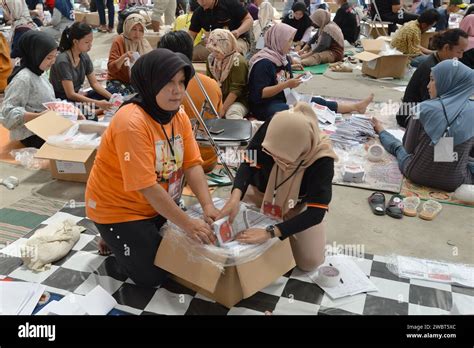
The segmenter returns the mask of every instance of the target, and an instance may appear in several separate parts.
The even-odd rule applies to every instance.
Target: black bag
[[[146,12],[148,8],[145,6],[133,6],[128,8],[127,8],[120,12],[119,12],[118,16],[117,33],[120,34],[123,32],[123,25],[125,21],[126,18],[130,15],[135,13],[139,14],[141,10]]]

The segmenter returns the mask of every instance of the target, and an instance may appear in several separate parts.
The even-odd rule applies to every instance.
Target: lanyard
[[[303,161],[301,161],[296,168],[292,173],[292,174],[285,179],[279,184],[277,184],[278,174],[278,167],[275,174],[275,182],[274,187],[272,204],[274,205],[275,203],[275,201],[277,189],[287,182],[290,178],[294,176],[300,167],[303,163]]]
[[[447,123],[447,126],[443,134],[444,135],[448,132],[449,132],[451,126],[454,122],[460,115],[463,110],[460,110],[458,114],[455,116],[451,122],[449,122],[445,106],[441,98],[439,100],[442,106],[444,115]]]
[[[175,141],[174,128],[173,124],[172,127],[172,133],[173,145],[172,145],[170,140],[164,127],[160,122],[160,125],[168,143],[172,156],[172,160],[175,164],[176,162],[174,150],[174,146],[173,146]]]

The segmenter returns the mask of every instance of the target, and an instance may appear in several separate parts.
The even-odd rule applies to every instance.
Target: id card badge
[[[263,213],[268,216],[281,220],[282,218],[282,211],[281,207],[273,204],[271,202],[265,201],[264,204],[263,209]]]
[[[176,171],[174,171],[169,179],[168,183],[168,192],[172,199],[177,202],[180,200],[182,191],[181,192],[181,187],[183,175],[183,171],[181,167]]]
[[[261,34],[256,43],[256,49],[260,50],[264,48],[264,36],[262,35]]]
[[[453,162],[458,160],[458,153],[454,152],[454,148],[453,137],[441,137],[434,148],[434,162]]]

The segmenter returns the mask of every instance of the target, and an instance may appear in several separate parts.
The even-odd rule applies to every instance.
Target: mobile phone
[[[224,132],[224,129],[222,128],[218,129],[211,129],[210,132],[211,134],[216,135],[220,134]]]

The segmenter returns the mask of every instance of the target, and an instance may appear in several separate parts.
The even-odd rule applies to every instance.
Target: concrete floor
[[[364,252],[386,256],[393,254],[399,254],[439,260],[474,264],[474,209],[460,206],[444,205],[441,213],[432,223],[416,218],[404,217],[401,221],[385,216],[376,216],[372,214],[366,199],[372,191],[333,185],[333,201],[326,218],[327,230],[327,242],[331,245],[352,245]],[[0,162],[0,178],[12,175],[17,176],[21,181],[20,186],[11,191],[0,185],[0,209],[22,198],[35,194],[67,201],[71,199],[82,201],[85,185],[52,180],[49,172],[28,170],[15,165]],[[355,76],[329,74],[325,76],[318,75],[300,88],[302,92],[335,97],[354,98],[363,98],[371,92],[375,94],[375,101],[400,100],[402,93],[393,89],[396,85],[388,83],[381,84]],[[90,55],[92,59],[107,58],[113,35],[96,33],[93,50]],[[216,191],[215,196],[226,196],[230,188],[222,188]]]

